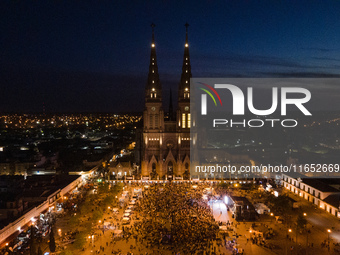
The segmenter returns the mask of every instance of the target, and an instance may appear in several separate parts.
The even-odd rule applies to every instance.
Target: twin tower
[[[188,31],[188,25],[186,22],[186,37],[184,47],[184,52],[181,79],[180,78],[178,89],[178,100],[176,114],[173,114],[172,103],[170,100],[169,114],[165,116],[162,101],[162,86],[159,77],[156,53],[156,45],[154,35],[155,24],[151,24],[152,30],[152,36],[150,60],[149,70],[145,92],[145,107],[143,115],[143,134],[141,156],[141,173],[144,178],[157,179],[180,179],[189,177],[190,167],[190,129],[191,125],[190,104],[190,78],[192,77],[189,52]]]

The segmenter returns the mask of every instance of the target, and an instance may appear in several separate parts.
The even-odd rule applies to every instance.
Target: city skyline
[[[2,49],[2,57],[0,63],[2,78],[1,85],[3,93],[1,98],[0,109],[6,112],[42,112],[44,107],[47,112],[114,112],[143,111],[143,103],[140,99],[144,92],[147,76],[151,37],[150,22],[156,22],[155,35],[160,78],[163,88],[165,107],[168,103],[170,88],[175,92],[180,79],[185,33],[184,23],[189,22],[189,39],[192,63],[192,72],[195,77],[338,77],[340,72],[340,48],[338,44],[340,40],[340,25],[336,14],[340,7],[339,3],[328,1],[321,3],[306,1],[294,2],[288,1],[273,3],[265,1],[261,3],[228,1],[222,3],[200,2],[187,2],[179,4],[163,2],[105,4],[94,6],[89,3],[39,3],[3,2],[1,10],[7,10],[2,17],[1,28],[5,36],[1,39]],[[130,100],[136,104],[125,104]],[[172,93],[175,100],[178,94]]]

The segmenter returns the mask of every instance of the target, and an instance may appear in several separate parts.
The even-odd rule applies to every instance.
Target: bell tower
[[[141,168],[143,176],[150,176],[150,178],[154,178],[158,173],[159,175],[162,168],[162,162],[161,158],[162,152],[161,146],[162,147],[164,128],[164,112],[162,104],[162,86],[159,77],[156,53],[156,45],[154,35],[155,24],[151,23],[152,31],[151,49],[149,69],[148,77],[145,89],[145,106],[143,116],[143,130],[142,161]]]
[[[162,105],[162,87],[160,82],[157,63],[156,50],[156,46],[154,36],[154,32],[155,24],[153,23],[151,24],[152,30],[152,36],[151,49],[149,69],[148,77],[146,86],[145,91],[145,99],[144,122],[144,132],[161,132],[164,128],[164,113]]]

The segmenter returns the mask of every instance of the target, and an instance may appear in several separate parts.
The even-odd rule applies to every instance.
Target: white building
[[[295,174],[283,174],[283,186],[288,190],[293,193],[310,202],[331,214],[340,218],[340,191],[339,187],[340,179],[338,178],[317,178],[319,179],[311,178],[306,178],[306,176],[294,173]]]

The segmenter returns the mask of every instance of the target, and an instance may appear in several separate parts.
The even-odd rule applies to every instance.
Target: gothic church
[[[152,24],[152,36],[150,62],[147,83],[145,89],[145,107],[143,115],[143,128],[141,152],[141,175],[153,179],[178,179],[182,177],[189,176],[190,168],[190,129],[191,125],[190,104],[190,78],[192,78],[189,52],[188,33],[188,24],[185,24],[186,30],[186,36],[181,77],[178,88],[178,98],[176,114],[173,113],[172,104],[170,100],[169,114],[165,114],[162,99],[162,86],[159,77],[156,53],[156,45],[154,37],[154,24]]]

